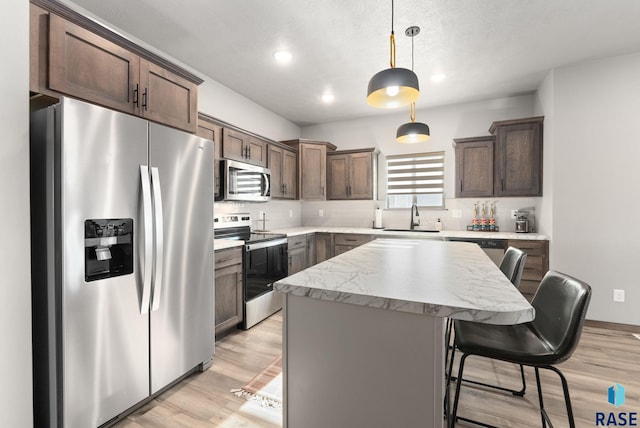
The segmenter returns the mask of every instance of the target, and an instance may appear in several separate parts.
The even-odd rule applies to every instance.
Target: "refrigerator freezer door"
[[[159,306],[151,311],[151,393],[156,392],[203,362],[210,360],[213,353],[214,334],[213,301],[213,255],[213,166],[214,156],[212,142],[181,131],[149,123],[149,137],[150,167],[156,168],[162,197],[163,229],[163,248],[162,285],[160,293],[153,296],[154,302],[159,297]]]
[[[137,118],[65,98],[61,104],[59,144],[61,184],[60,193],[62,268],[61,280],[56,283],[61,301],[61,324],[63,392],[63,416],[66,427],[89,427],[101,425],[149,395],[149,315],[141,313],[143,259],[140,255],[144,238],[142,215],[140,165],[146,164],[148,156],[147,137],[147,123]],[[134,260],[134,273],[85,283],[84,260],[84,225],[86,219],[107,219],[112,218],[133,218]]]

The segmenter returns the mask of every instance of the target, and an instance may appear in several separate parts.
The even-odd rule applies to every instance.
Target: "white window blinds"
[[[387,200],[388,208],[409,208],[414,202],[423,207],[444,207],[444,151],[438,152],[419,153],[403,155],[393,155],[387,157]]]

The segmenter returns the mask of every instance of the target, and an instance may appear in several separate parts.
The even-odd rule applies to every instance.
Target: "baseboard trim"
[[[585,320],[585,326],[598,328],[602,328],[628,332],[635,333],[640,333],[640,326],[634,325],[601,321],[593,320]]]

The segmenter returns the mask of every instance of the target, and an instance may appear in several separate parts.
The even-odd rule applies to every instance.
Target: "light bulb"
[[[391,86],[386,88],[386,94],[389,96],[397,96],[400,90],[401,89],[397,86]]]

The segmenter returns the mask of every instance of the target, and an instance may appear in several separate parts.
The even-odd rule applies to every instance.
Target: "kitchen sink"
[[[395,232],[418,232],[425,233],[423,232],[430,233],[437,233],[440,231],[436,230],[414,229],[390,229],[386,228],[382,230],[384,231]]]

